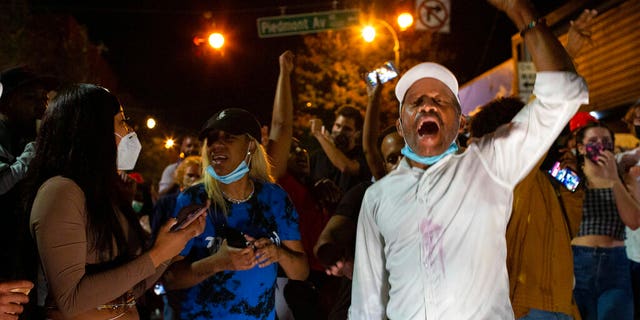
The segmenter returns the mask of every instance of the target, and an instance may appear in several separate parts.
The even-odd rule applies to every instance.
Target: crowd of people
[[[158,197],[140,196],[140,177],[132,175],[142,146],[126,117],[125,108],[108,89],[92,84],[68,84],[21,67],[0,72],[0,203],[3,208],[0,275],[0,319],[146,319],[157,306],[162,319],[636,319],[640,317],[640,149],[616,150],[615,133],[604,123],[577,110],[590,98],[585,80],[575,70],[573,60],[588,41],[595,10],[586,10],[571,24],[567,45],[561,44],[527,0],[488,0],[518,27],[537,71],[533,97],[527,102],[511,96],[494,99],[469,117],[462,114],[457,77],[443,65],[423,61],[404,72],[394,87],[399,110],[395,127],[381,128],[382,82],[370,87],[364,115],[357,106],[340,106],[329,130],[316,118],[309,123],[309,133],[320,147],[309,153],[294,135],[292,80],[296,57],[290,50],[282,53],[271,119],[267,132],[252,113],[242,108],[219,109],[201,128],[181,137],[179,160],[168,165],[159,179]],[[640,138],[640,105],[636,103],[625,116],[630,135]],[[567,187],[549,174],[559,171],[575,180]]]

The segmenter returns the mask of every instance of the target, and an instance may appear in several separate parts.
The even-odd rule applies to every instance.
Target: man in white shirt
[[[458,130],[465,124],[458,99],[458,84],[454,75],[443,66],[433,63],[422,63],[407,71],[399,81],[395,91],[400,105],[397,126],[406,143],[403,153],[405,157],[398,168],[370,187],[365,194],[358,224],[350,319],[512,319],[514,315],[510,305],[508,276],[505,264],[506,253],[505,232],[510,216],[513,188],[535,165],[579,107],[589,99],[585,81],[576,74],[571,60],[562,46],[526,0],[489,0],[493,5],[505,12],[520,30],[538,71],[534,92],[536,99],[531,102],[506,126],[472,144],[463,152],[459,152],[455,142]]]

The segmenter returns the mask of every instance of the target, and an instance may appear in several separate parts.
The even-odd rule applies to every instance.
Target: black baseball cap
[[[211,131],[223,131],[235,135],[248,134],[259,142],[261,141],[261,125],[255,116],[246,110],[239,108],[229,108],[218,112],[208,120],[202,128],[199,134],[199,139],[204,140]]]
[[[3,97],[6,99],[9,95],[23,87],[34,85],[39,86],[48,90],[54,90],[60,85],[60,81],[54,77],[46,75],[41,75],[36,73],[32,70],[25,66],[18,66],[5,70],[0,73],[0,101],[4,100]]]

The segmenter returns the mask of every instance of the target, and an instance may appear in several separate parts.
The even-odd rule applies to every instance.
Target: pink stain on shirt
[[[427,218],[426,218],[421,221],[420,226],[419,226],[422,238],[423,262],[427,268],[433,271],[439,271],[439,273],[444,276],[444,253],[442,244],[440,240],[443,232],[443,227]]]

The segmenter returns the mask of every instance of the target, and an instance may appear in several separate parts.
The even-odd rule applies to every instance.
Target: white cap
[[[395,90],[395,93],[401,108],[404,97],[409,88],[417,81],[424,78],[433,78],[442,82],[451,90],[460,104],[460,100],[458,94],[458,81],[452,72],[445,67],[439,64],[431,62],[425,62],[417,65],[408,70],[400,79],[397,83]]]

